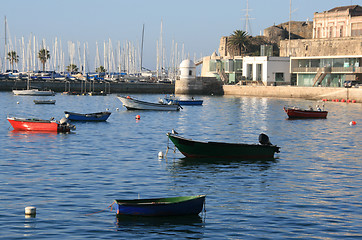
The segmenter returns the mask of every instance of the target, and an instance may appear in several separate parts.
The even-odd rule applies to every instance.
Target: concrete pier
[[[286,86],[258,86],[224,85],[223,88],[225,95],[254,96],[259,97],[266,97],[289,98],[295,98],[312,99],[319,100],[326,99],[331,102],[333,99],[356,100],[356,102],[362,103],[362,88],[343,88],[321,87],[308,87]]]

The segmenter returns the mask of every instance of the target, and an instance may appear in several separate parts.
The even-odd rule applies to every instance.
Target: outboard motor
[[[58,122],[62,125],[63,125],[67,123],[68,121],[68,119],[64,117]]]
[[[270,141],[268,136],[266,134],[262,133],[259,135],[259,143],[262,145],[272,145]]]

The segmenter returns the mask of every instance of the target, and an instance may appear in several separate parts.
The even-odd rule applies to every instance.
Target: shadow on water
[[[204,235],[205,221],[206,215],[203,213],[202,217],[198,215],[186,216],[160,217],[150,217],[130,216],[126,216],[118,215],[115,220],[116,230],[119,231],[131,233],[136,232],[141,232],[147,236],[154,234],[158,237],[163,234],[166,236],[183,234],[194,235],[192,238],[200,239]]]

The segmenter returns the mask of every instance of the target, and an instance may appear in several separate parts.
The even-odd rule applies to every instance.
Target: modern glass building
[[[328,56],[306,57],[291,57],[290,66],[290,73],[297,75],[297,86],[312,86],[335,87],[344,87],[344,81],[360,81],[362,73],[362,55],[358,56],[354,55],[355,56]]]

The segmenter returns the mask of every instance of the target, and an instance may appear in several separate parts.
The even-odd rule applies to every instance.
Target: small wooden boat
[[[170,95],[168,98],[167,96],[164,98],[167,103],[178,104],[183,106],[184,105],[197,105],[199,106],[203,104],[203,100],[197,100],[192,97],[190,100],[184,100],[178,99],[173,96]]]
[[[8,117],[7,119],[15,130],[20,131],[35,131],[56,132],[70,132],[70,130],[74,130],[75,126],[68,123],[64,120],[63,119],[59,122],[54,120],[45,120],[34,118],[29,119],[31,118],[25,119],[27,118]]]
[[[269,137],[263,133],[259,135],[259,140],[260,144],[227,143],[221,142],[207,142],[195,141],[191,139],[188,139],[181,137],[174,133],[166,133],[169,138],[183,155],[189,158],[235,158],[248,160],[253,159],[271,159],[274,157],[274,153],[278,153],[280,148],[275,145],[272,145],[269,140]]]
[[[56,102],[56,100],[34,100],[32,101],[36,104],[55,104]]]
[[[197,196],[188,196],[180,197],[160,198],[144,199],[124,200],[115,200],[116,206],[117,215],[122,216],[122,215],[139,216],[151,216],[155,217],[164,216],[171,216],[194,215],[198,215],[202,211],[205,201],[205,195],[199,195]]]
[[[170,104],[154,103],[142,101],[132,98],[128,96],[127,97],[119,96],[118,97],[118,98],[128,110],[150,110],[169,111],[176,111],[180,110],[181,106],[177,104]]]
[[[111,112],[101,112],[84,114],[65,111],[64,113],[66,118],[72,121],[106,121],[111,114]]]
[[[324,111],[320,110],[317,111],[313,110],[303,109],[292,107],[283,107],[284,111],[287,113],[288,117],[292,119],[299,118],[327,118],[328,111]]]

